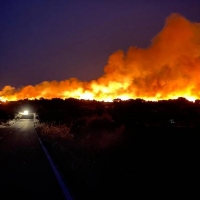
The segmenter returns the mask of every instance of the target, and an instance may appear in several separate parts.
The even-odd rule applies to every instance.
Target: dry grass
[[[47,124],[45,123],[38,124],[36,129],[40,137],[53,144],[54,145],[56,143],[60,145],[65,145],[70,143],[70,146],[74,146],[74,148],[84,148],[93,152],[96,151],[103,150],[110,147],[115,146],[120,142],[122,137],[125,130],[124,126],[116,126],[112,119],[109,115],[106,114],[101,116],[96,115],[91,117],[80,119],[73,123],[71,127],[62,124],[62,125]],[[65,148],[64,146],[60,148]]]
[[[64,125],[55,125],[52,123],[53,124],[40,123],[42,124],[38,124],[36,129],[37,129],[38,133],[39,131],[40,136],[49,137],[52,139],[59,139],[57,138],[66,139],[70,139],[71,137],[69,132],[70,128]]]

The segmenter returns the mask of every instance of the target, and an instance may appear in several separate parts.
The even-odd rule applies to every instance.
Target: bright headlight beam
[[[23,113],[23,115],[28,115],[29,111],[27,110],[26,109]]]

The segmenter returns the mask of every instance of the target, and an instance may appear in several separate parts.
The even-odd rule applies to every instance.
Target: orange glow
[[[0,93],[0,101],[13,101],[23,99],[38,99],[42,97],[46,99],[56,98],[60,98],[64,99],[68,98],[87,99],[92,99],[102,101],[111,101],[118,98],[123,100],[140,98],[146,100],[156,101],[159,100],[176,99],[180,97],[183,97],[191,101],[196,99],[200,99],[200,23],[192,22],[189,21],[179,14],[171,14],[166,20],[165,27],[153,38],[150,46],[144,49],[131,46],[125,54],[122,50],[119,50],[110,56],[107,64],[104,68],[104,74],[96,80],[93,80],[89,82],[83,82],[75,78],[64,80],[60,82],[54,81],[49,82],[45,81],[34,86],[29,85],[19,89],[16,89],[11,86],[5,86]]]

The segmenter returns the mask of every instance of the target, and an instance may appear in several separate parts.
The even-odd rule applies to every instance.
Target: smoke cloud
[[[133,46],[130,47],[126,53],[121,50],[116,51],[109,57],[107,65],[104,68],[104,74],[96,80],[93,80],[89,82],[83,82],[75,78],[64,80],[60,82],[54,81],[49,82],[45,81],[34,86],[29,85],[22,88],[16,89],[11,86],[5,86],[0,93],[0,100],[38,99],[42,97],[47,99],[56,98],[62,98],[93,99],[103,101],[111,101],[117,98],[125,99],[136,98],[140,98],[148,100],[174,99],[179,97],[183,97],[192,100],[200,98],[200,23],[195,22],[191,22],[180,15],[175,13],[170,15],[166,20],[163,29],[152,39],[151,44],[148,48],[140,48]]]

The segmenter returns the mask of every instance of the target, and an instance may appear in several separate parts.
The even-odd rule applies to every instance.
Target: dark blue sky
[[[200,22],[200,0],[192,0],[188,1],[184,0],[106,0],[86,1],[70,0],[0,0],[0,90],[6,85],[10,85],[17,88],[31,84],[35,85],[44,81],[63,80],[75,77],[83,81],[88,81],[97,78],[103,74],[103,69],[107,62],[108,57],[117,50],[121,49],[126,52],[130,46],[136,46],[144,48],[149,46],[153,37],[163,28],[166,17],[175,12],[180,14],[192,21]]]

